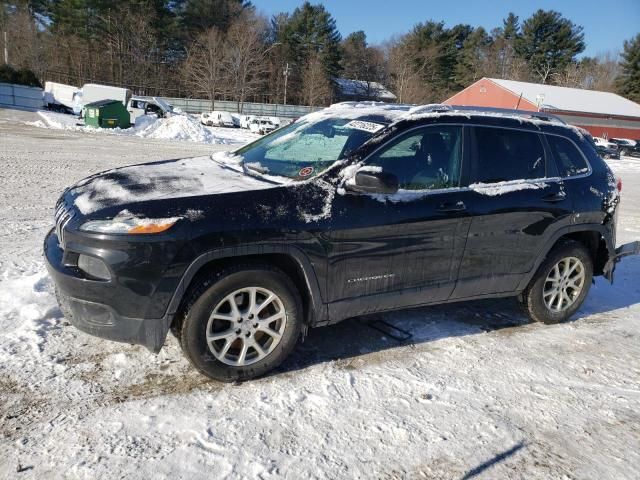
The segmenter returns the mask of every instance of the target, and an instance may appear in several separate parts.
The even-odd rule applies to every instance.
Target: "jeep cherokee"
[[[615,225],[621,185],[597,153],[590,135],[547,114],[442,106],[415,107],[369,103],[344,103],[313,113],[234,152],[130,166],[91,176],[64,191],[55,208],[55,226],[45,238],[44,253],[62,311],[77,328],[92,335],[142,345],[157,353],[172,329],[189,361],[203,374],[228,382],[262,375],[282,362],[306,330],[363,314],[469,299],[516,296],[532,320],[548,323],[564,322],[579,309],[596,274],[611,279],[616,261],[639,250],[638,241],[615,249]]]

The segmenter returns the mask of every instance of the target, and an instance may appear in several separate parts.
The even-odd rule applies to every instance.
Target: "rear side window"
[[[562,137],[552,135],[548,135],[547,139],[552,152],[557,164],[560,177],[567,177],[586,173],[590,170],[583,156],[574,143],[567,139]]]
[[[539,135],[534,132],[488,127],[476,127],[475,131],[477,150],[477,159],[474,171],[474,182],[489,183],[526,179],[545,178],[546,172],[544,148]]]

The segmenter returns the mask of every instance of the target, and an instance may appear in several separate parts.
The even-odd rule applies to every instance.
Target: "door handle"
[[[438,211],[448,213],[454,212],[458,212],[466,210],[466,205],[461,201],[457,202],[447,202],[442,204],[438,207]]]
[[[543,201],[553,203],[562,201],[566,199],[566,194],[563,192],[556,192],[558,193],[554,193],[544,196],[542,199]]]

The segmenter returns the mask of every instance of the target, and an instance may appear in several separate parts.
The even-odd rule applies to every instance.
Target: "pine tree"
[[[193,36],[206,31],[213,27],[226,31],[234,19],[238,18],[244,10],[252,10],[253,8],[250,1],[242,0],[180,0],[176,8],[179,12],[180,19],[180,23],[189,34]]]
[[[640,34],[638,34],[632,39],[624,42],[624,50],[622,54],[621,72],[616,81],[617,92],[627,98],[635,102],[640,103]]]
[[[491,45],[491,39],[483,27],[478,27],[464,40],[455,69],[455,83],[464,88],[481,78],[488,72],[488,51]]]
[[[498,77],[504,79],[519,79],[519,72],[518,66],[522,63],[516,59],[515,48],[515,44],[520,35],[519,17],[510,11],[507,17],[503,21],[503,25],[492,32],[494,41],[493,44],[494,74]]]
[[[314,5],[306,2],[301,6],[295,9],[281,33],[282,37],[280,40],[287,45],[292,61],[300,68],[304,68],[313,54],[317,54],[327,74],[332,76],[337,75],[341,68],[340,64],[341,56],[340,46],[341,36],[337,29],[335,21],[322,4]]]
[[[527,60],[533,79],[542,83],[553,83],[554,77],[564,70],[574,60],[576,55],[585,50],[583,28],[574,24],[556,11],[545,11],[540,9],[523,23],[522,34],[516,41],[516,53],[522,58]]]

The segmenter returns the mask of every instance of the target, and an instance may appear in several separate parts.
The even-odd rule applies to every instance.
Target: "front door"
[[[448,298],[453,290],[470,220],[466,202],[469,192],[461,186],[463,158],[463,128],[459,126],[435,126],[418,127],[400,135],[372,154],[365,162],[364,168],[381,170],[398,176],[400,191],[391,195],[378,195],[350,192],[336,195],[333,202],[332,227],[327,234],[328,252],[328,296],[344,316],[391,308],[441,301]]]

